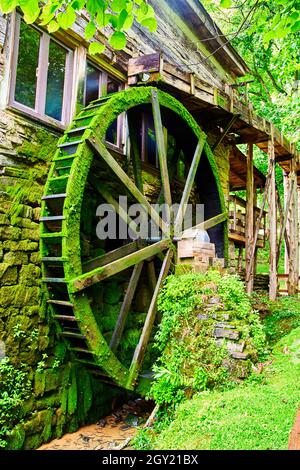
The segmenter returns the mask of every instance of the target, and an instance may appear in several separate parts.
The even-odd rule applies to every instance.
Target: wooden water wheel
[[[59,325],[60,335],[66,339],[76,359],[97,370],[104,379],[132,391],[139,383],[143,361],[156,321],[156,301],[162,284],[173,265],[176,248],[174,234],[184,215],[185,207],[195,189],[195,180],[203,153],[216,182],[218,200],[209,216],[213,223],[207,223],[206,229],[225,221],[223,201],[213,156],[204,134],[187,110],[173,97],[152,87],[142,87],[129,89],[97,100],[89,104],[75,119],[60,141],[49,173],[42,204],[41,229],[41,245],[43,272],[43,283],[47,286],[48,302],[52,314]],[[142,204],[147,212],[149,222],[154,223],[158,228],[159,237],[155,240],[117,240],[100,245],[95,234],[95,209],[100,202],[106,202],[114,207],[119,218],[128,224],[133,223],[117,201],[120,194],[128,197],[130,201]],[[147,280],[151,294],[140,330],[140,335],[129,364],[124,364],[119,356],[120,343],[133,305],[139,300],[141,290],[140,283],[142,278]],[[141,161],[141,113],[146,113],[152,120],[155,137],[156,166],[152,164],[159,186],[159,191],[149,191],[149,176],[146,163]],[[120,308],[112,330],[108,336],[101,326],[101,307],[107,284],[113,279],[125,286],[119,304]],[[109,133],[119,119],[128,119],[128,155],[118,153],[113,146],[106,144]],[[159,200],[171,207],[173,201],[180,203],[178,214],[168,225],[150,203]],[[186,162],[185,173],[179,182],[176,173],[184,158]],[[171,129],[170,138],[166,138],[166,128]]]

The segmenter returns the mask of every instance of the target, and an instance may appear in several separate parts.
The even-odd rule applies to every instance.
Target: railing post
[[[246,191],[247,195],[246,204],[246,231],[245,235],[246,243],[246,287],[247,293],[251,294],[253,292],[254,278],[254,267],[252,262],[251,264],[251,255],[252,257],[254,238],[253,240],[254,232],[254,183],[253,160],[253,144],[248,144],[247,161],[247,186]]]

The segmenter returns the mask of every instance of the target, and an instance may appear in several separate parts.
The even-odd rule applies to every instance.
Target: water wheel
[[[41,229],[41,243],[43,282],[47,288],[48,302],[51,313],[59,325],[59,334],[66,339],[75,358],[97,371],[102,378],[128,390],[133,390],[139,382],[144,358],[157,319],[156,302],[161,285],[173,266],[176,249],[174,234],[184,215],[185,207],[192,195],[197,203],[196,176],[199,172],[202,153],[216,184],[217,201],[208,215],[213,219],[224,210],[214,158],[206,140],[206,136],[185,108],[173,97],[152,87],[129,89],[100,99],[89,104],[75,119],[60,141],[49,173],[42,204]],[[106,202],[114,207],[118,216],[125,224],[133,226],[129,216],[122,208],[118,199],[120,195],[128,197],[130,203],[137,202],[143,205],[147,213],[149,222],[158,226],[158,239],[141,240],[133,239],[99,242],[95,233],[97,204]],[[130,322],[140,324],[140,332],[130,362],[124,363],[120,357],[123,336],[132,308],[141,299],[141,278],[148,281],[148,303],[139,309],[146,309],[138,323],[134,316]],[[141,112],[150,117],[154,133],[156,162],[148,163],[156,172],[155,177],[149,175],[146,162],[141,162]],[[103,326],[103,307],[108,286],[113,281],[123,286],[122,295],[117,304],[118,314],[112,318],[113,327],[108,335]],[[109,135],[119,119],[128,119],[128,156],[119,154],[113,146],[106,144]],[[150,203],[160,200],[170,207],[174,201],[180,204],[178,214],[168,225]],[[186,163],[180,182],[177,177],[177,171],[184,158]],[[207,186],[207,197],[212,199],[207,176],[202,175],[202,184]],[[206,227],[212,227],[225,220],[223,216],[214,222]],[[151,178],[159,182],[158,189],[151,187]],[[166,129],[170,129],[170,136],[166,139]],[[148,131],[151,147],[151,125]]]

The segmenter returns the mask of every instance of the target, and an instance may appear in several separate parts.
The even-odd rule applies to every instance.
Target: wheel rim
[[[176,99],[165,93],[150,87],[130,89],[92,103],[79,114],[59,143],[49,175],[42,204],[41,233],[41,248],[43,263],[43,280],[50,292],[49,302],[52,312],[62,325],[61,334],[66,338],[87,344],[86,353],[82,347],[71,347],[76,354],[90,354],[96,366],[117,385],[131,390],[135,388],[143,359],[149,340],[156,313],[156,302],[158,293],[164,279],[168,274],[174,254],[173,233],[180,220],[180,214],[173,222],[169,233],[153,209],[148,208],[150,219],[161,225],[163,235],[161,240],[149,246],[135,247],[117,260],[91,270],[87,273],[82,261],[80,235],[84,192],[88,182],[89,173],[95,158],[111,168],[116,168],[112,171],[120,183],[126,183],[131,195],[146,204],[138,168],[133,169],[135,184],[131,183],[120,165],[102,143],[110,126],[123,113],[127,113],[142,105],[152,105],[154,121],[163,186],[163,199],[170,207],[172,203],[172,194],[169,181],[169,174],[161,131],[161,107],[167,108],[177,115],[191,130],[195,137],[197,144],[191,163],[186,183],[180,199],[181,204],[187,203],[192,190],[202,151],[205,153],[218,186],[221,210],[225,211],[225,205],[219,182],[217,168],[205,135],[189,113]],[[124,366],[117,357],[116,352],[124,327],[124,317],[120,319],[109,342],[105,338],[98,325],[86,290],[110,277],[128,269],[132,269],[129,285],[135,293],[140,275],[146,265],[149,272],[155,272],[153,257],[164,255],[156,280],[152,280],[153,295],[139,341],[135,350],[131,366]],[[127,292],[121,308],[126,311],[133,301]],[[80,333],[72,333],[64,326],[71,321],[76,324]],[[105,194],[106,188],[101,184],[101,193],[104,200],[110,199]],[[62,308],[71,314],[62,315]],[[134,126],[129,121],[129,128]],[[178,211],[183,216],[185,211]]]

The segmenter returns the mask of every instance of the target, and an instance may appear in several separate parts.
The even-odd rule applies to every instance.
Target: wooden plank
[[[278,285],[277,274],[277,261],[276,257],[277,253],[277,216],[276,193],[276,185],[275,162],[274,140],[273,129],[271,132],[271,138],[268,143],[268,147],[269,167],[271,171],[271,176],[269,192],[269,232],[270,254],[270,277],[269,296],[270,300],[276,300],[277,294]]]
[[[107,265],[117,260],[137,251],[138,250],[144,247],[146,243],[141,240],[138,240],[123,246],[101,256],[94,258],[83,263],[82,268],[83,266],[83,272],[86,273]]]
[[[251,259],[253,243],[254,231],[254,182],[253,159],[253,144],[248,144],[247,161],[247,171],[246,194],[246,228],[245,233],[246,269],[246,290],[249,295],[253,292],[254,280],[254,263],[250,263]]]
[[[176,218],[174,232],[175,236],[179,236],[179,231],[181,231],[182,223],[186,214],[187,206],[191,193],[194,183],[197,171],[200,161],[203,150],[206,141],[206,137],[204,134],[198,142],[197,146],[190,168],[189,173],[187,177],[186,183],[181,200],[177,216]]]
[[[145,55],[134,58],[129,59],[128,64],[128,77],[130,77],[144,73],[151,73],[160,71],[161,57],[160,53],[155,53],[153,54]]]
[[[153,256],[169,248],[171,243],[169,239],[165,239],[152,245],[142,249],[137,252],[128,255],[120,259],[114,261],[107,265],[95,269],[76,278],[69,281],[69,289],[70,293],[77,293],[89,287],[121,272],[129,268],[134,265],[152,257]]]
[[[220,214],[199,224],[196,226],[191,228],[184,231],[181,238],[192,238],[194,237],[196,232],[200,230],[208,230],[214,227],[227,220],[228,214],[227,212],[224,212]]]
[[[133,182],[113,157],[108,151],[105,146],[96,136],[93,137],[86,140],[93,149],[107,164],[110,168],[135,198],[144,208],[148,214],[157,226],[160,227],[163,233],[168,234],[169,228],[159,215],[153,208],[145,196],[141,193]]]
[[[300,409],[298,409],[294,425],[290,434],[289,439],[288,446],[288,450],[300,450]]]
[[[164,200],[167,205],[171,208],[172,204],[172,200],[168,168],[166,147],[163,128],[161,114],[160,106],[157,91],[152,89],[152,107],[153,111],[154,123],[158,153],[161,175],[161,180],[164,192]]]
[[[142,363],[146,350],[151,334],[157,311],[157,299],[162,285],[164,280],[168,274],[173,256],[173,251],[171,247],[167,253],[162,266],[157,283],[154,294],[152,298],[151,302],[143,329],[139,342],[136,348],[130,368],[129,373],[129,378],[128,385],[131,386],[136,382],[138,374],[140,370]]]
[[[110,342],[110,347],[113,352],[116,352],[120,342],[126,323],[128,316],[137,287],[140,276],[143,268],[144,262],[141,262],[134,267],[125,296],[120,312],[113,334],[112,338]]]

